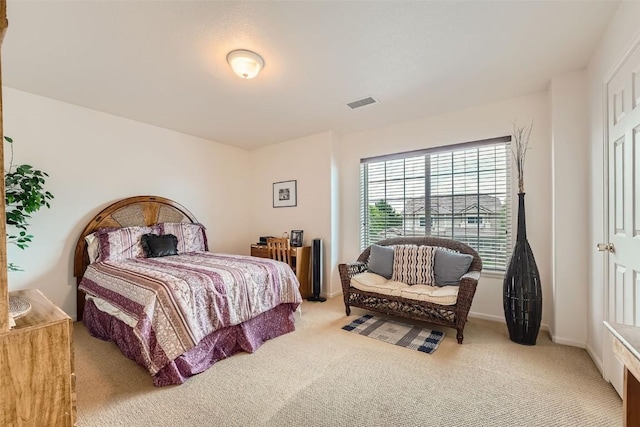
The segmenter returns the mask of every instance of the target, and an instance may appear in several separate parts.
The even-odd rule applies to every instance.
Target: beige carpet
[[[90,337],[80,322],[75,325],[78,426],[437,426],[617,426],[622,424],[622,403],[612,386],[605,382],[585,350],[553,344],[542,331],[535,347],[522,346],[509,341],[505,324],[473,319],[466,325],[464,345],[457,345],[454,330],[429,325],[448,334],[437,351],[431,355],[399,347],[345,331],[340,328],[366,312],[355,308],[349,317],[345,317],[341,296],[324,303],[303,303],[302,318],[297,317],[297,331],[267,342],[254,354],[240,354],[220,362],[179,386],[155,388],[147,372],[121,354],[114,345]]]

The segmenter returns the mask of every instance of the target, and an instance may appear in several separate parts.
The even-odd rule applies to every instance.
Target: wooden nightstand
[[[28,300],[32,307],[28,313],[16,320],[16,326],[8,332],[0,333],[0,376],[4,379],[0,383],[0,426],[74,426],[76,421],[76,405],[72,326],[71,319],[36,289],[9,292],[9,296],[18,296]]]
[[[295,267],[295,272],[299,282],[300,282],[300,287],[299,289],[303,299],[312,295],[311,286],[311,280],[310,276],[311,268],[311,246],[304,246],[302,247],[292,247],[290,250],[290,254],[292,259],[292,263]],[[251,256],[265,258],[269,258],[268,254],[267,247],[263,245],[255,245],[251,245]]]

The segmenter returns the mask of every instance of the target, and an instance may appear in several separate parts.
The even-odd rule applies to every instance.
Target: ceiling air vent
[[[351,109],[354,109],[362,107],[368,105],[378,103],[378,100],[371,96],[354,101],[353,101],[347,104]]]

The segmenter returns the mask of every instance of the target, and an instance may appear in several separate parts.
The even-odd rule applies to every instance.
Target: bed
[[[295,312],[301,301],[298,279],[287,264],[269,259],[209,252],[206,230],[185,207],[169,199],[153,196],[138,196],[121,200],[105,208],[86,225],[77,242],[74,259],[74,274],[77,280],[77,303],[78,315],[92,336],[114,342],[125,355],[148,370],[157,386],[183,383],[188,377],[204,371],[218,361],[241,351],[254,352],[266,341],[295,330]]]

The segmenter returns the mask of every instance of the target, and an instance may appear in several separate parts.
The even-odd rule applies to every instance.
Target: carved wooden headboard
[[[197,222],[193,214],[177,202],[162,197],[152,196],[137,196],[123,199],[108,206],[91,219],[80,235],[77,241],[74,258],[74,275],[76,279],[78,285],[89,263],[89,259],[85,237],[101,228],[110,227],[149,226],[157,223],[168,222]],[[85,296],[83,292],[77,289],[77,319],[82,320]]]

